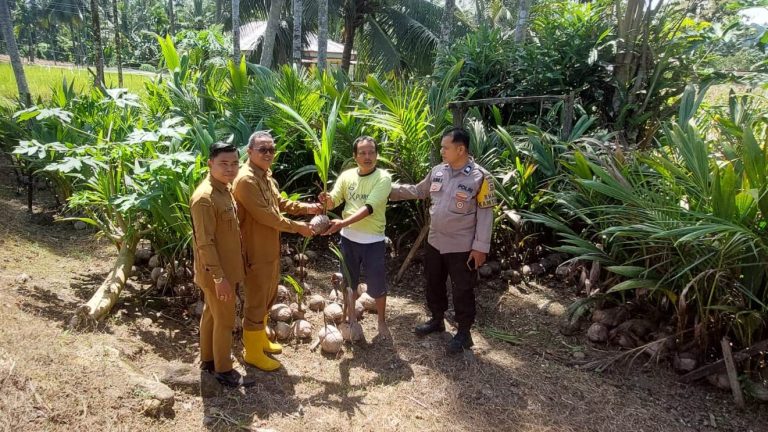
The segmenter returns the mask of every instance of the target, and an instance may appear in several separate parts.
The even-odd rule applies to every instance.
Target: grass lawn
[[[81,92],[85,86],[91,87],[92,78],[89,72],[83,68],[75,68],[35,65],[25,65],[24,67],[28,83],[34,100],[39,97],[48,98],[51,94],[51,86],[60,84],[65,77],[69,84],[74,80],[77,91]],[[2,62],[0,66],[0,105],[13,105],[18,95],[15,77],[10,63]],[[123,73],[123,85],[132,92],[144,96],[144,91],[143,81],[151,79],[150,75]],[[117,87],[118,80],[116,72],[105,72],[106,87]]]

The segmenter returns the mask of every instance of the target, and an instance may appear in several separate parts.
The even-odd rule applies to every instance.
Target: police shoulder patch
[[[478,207],[483,208],[488,208],[497,205],[497,199],[495,195],[495,190],[493,180],[489,174],[485,174],[481,185],[477,195],[477,199]]]

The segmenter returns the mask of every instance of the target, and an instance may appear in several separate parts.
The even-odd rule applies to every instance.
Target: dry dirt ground
[[[600,374],[571,366],[580,352],[588,359],[600,358],[605,352],[588,344],[583,336],[563,337],[556,328],[570,295],[546,280],[514,287],[486,282],[479,290],[479,311],[473,352],[447,358],[443,349],[449,334],[417,339],[411,330],[424,316],[421,267],[417,264],[404,282],[391,288],[388,317],[394,337],[393,343],[374,341],[345,349],[338,357],[311,352],[307,343],[290,343],[279,357],[285,367],[271,374],[237,366],[259,381],[252,389],[227,391],[220,397],[205,398],[177,391],[173,414],[157,419],[144,416],[141,409],[145,395],[133,387],[115,352],[149,376],[156,376],[171,361],[197,364],[197,323],[178,299],[161,298],[139,280],[131,283],[111,316],[94,332],[67,332],[66,324],[73,309],[90,295],[107,271],[116,251],[88,231],[75,231],[71,223],[46,224],[46,218],[31,220],[11,188],[3,185],[0,200],[0,430],[102,431],[107,430],[145,431],[252,430],[263,428],[278,431],[729,431],[768,431],[766,407],[752,404],[745,413],[736,411],[729,394],[704,384],[680,385],[666,366],[621,368]],[[516,346],[483,336],[483,328],[503,329],[522,338]],[[311,272],[314,289],[327,294],[330,272]],[[363,322],[369,341],[374,334],[376,317],[368,316]],[[314,268],[333,268],[328,253],[318,260]],[[317,325],[321,319],[316,313],[308,318]]]

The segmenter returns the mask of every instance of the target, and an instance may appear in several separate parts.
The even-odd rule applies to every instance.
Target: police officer
[[[495,200],[492,179],[489,173],[475,162],[469,153],[469,133],[462,128],[454,128],[444,134],[441,141],[441,155],[444,163],[434,167],[418,185],[393,185],[390,199],[398,200],[431,198],[430,224],[425,256],[426,290],[427,305],[432,315],[431,319],[415,328],[415,332],[421,336],[444,330],[444,314],[448,306],[446,284],[447,276],[451,277],[453,302],[458,331],[448,345],[448,353],[458,353],[473,346],[470,330],[476,315],[474,289],[477,282],[477,269],[484,264],[490,248]]]
[[[231,356],[232,334],[235,316],[235,286],[243,281],[244,271],[236,206],[231,193],[230,184],[238,173],[239,161],[237,149],[230,144],[218,142],[211,146],[208,163],[209,174],[193,193],[190,204],[193,227],[194,259],[195,271],[194,280],[204,293],[204,307],[200,325],[200,343],[201,369],[214,373],[217,380],[223,384],[232,387],[252,385],[254,381],[246,381],[233,367]]]
[[[280,196],[277,183],[273,178],[270,168],[276,151],[274,140],[269,132],[257,131],[250,136],[248,144],[249,163],[242,167],[234,182],[234,196],[241,211],[240,226],[243,237],[245,257],[245,294],[243,328],[244,362],[266,371],[277,370],[281,364],[264,353],[276,354],[282,352],[282,345],[268,341],[265,329],[267,313],[276,297],[280,273],[280,232],[298,233],[308,238],[313,234],[307,222],[291,220],[282,215],[282,211],[295,215],[319,214],[323,209],[319,203],[309,204],[290,201]]]

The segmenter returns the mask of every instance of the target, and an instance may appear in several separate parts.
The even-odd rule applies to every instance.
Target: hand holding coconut
[[[334,219],[329,221],[329,227],[321,234],[324,236],[328,236],[336,233],[346,226],[345,221],[344,221],[340,219]]]
[[[312,223],[308,224],[304,222],[296,222],[296,227],[297,233],[305,237],[311,237],[315,235],[317,235],[316,234],[313,229],[311,224]]]

